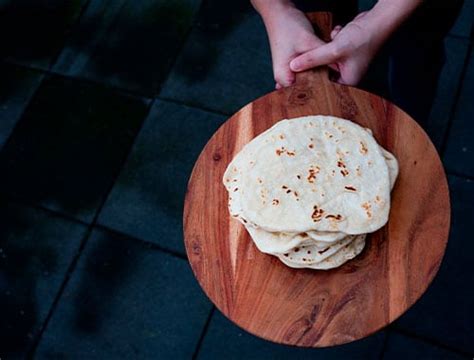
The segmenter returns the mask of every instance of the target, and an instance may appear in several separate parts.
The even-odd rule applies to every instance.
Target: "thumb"
[[[305,53],[297,57],[290,62],[290,67],[292,71],[298,72],[302,71],[319,66],[334,63],[338,61],[339,55],[335,46],[333,42],[331,42],[312,50]]]
[[[334,39],[337,35],[342,29],[342,26],[338,25],[336,25],[331,32],[330,36],[333,41]]]
[[[274,78],[277,84],[278,84],[282,87],[286,87],[291,85],[294,83],[295,79],[295,73],[290,70],[288,63],[286,65],[284,64],[275,64],[274,67]]]

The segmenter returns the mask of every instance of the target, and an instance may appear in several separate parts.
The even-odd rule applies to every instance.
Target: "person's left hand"
[[[377,29],[372,27],[369,19],[368,12],[362,12],[355,19],[343,27],[337,26],[332,30],[331,37],[332,41],[298,56],[291,61],[290,66],[292,71],[299,72],[322,65],[330,65],[339,72],[340,76],[337,80],[337,82],[348,85],[356,85],[361,79],[365,73],[371,61],[386,38]]]

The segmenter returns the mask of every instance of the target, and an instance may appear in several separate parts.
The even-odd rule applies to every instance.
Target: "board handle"
[[[330,42],[331,40],[330,36],[332,29],[332,19],[333,21],[332,13],[328,12],[311,12],[305,14],[308,19],[312,24],[316,34],[320,39],[326,42]],[[296,73],[296,84],[302,84],[310,82],[321,81],[329,81],[329,70],[328,66],[321,66],[302,72]]]

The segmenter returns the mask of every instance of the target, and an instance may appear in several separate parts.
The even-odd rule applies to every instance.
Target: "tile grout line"
[[[136,142],[140,132],[150,113],[155,100],[151,100],[145,113],[141,124],[137,130],[135,137],[131,143],[127,154],[123,159],[121,165],[112,180],[109,187],[105,193],[101,203],[98,207],[94,216],[86,231],[86,233],[80,244],[78,251],[69,266],[65,276],[52,304],[35,340],[30,348],[27,352],[27,358],[34,358],[37,349],[40,343],[44,333],[57,307],[71,276],[76,269],[78,261],[82,254],[88,240],[97,222],[99,215],[107,200],[109,195],[113,188],[117,179],[130,155],[132,149]]]
[[[224,116],[227,118],[231,116],[233,114],[219,111],[220,110],[214,110],[200,105],[188,104],[182,101],[165,97],[159,96],[159,95],[155,97],[155,99],[182,106],[185,106],[194,109],[213,114],[215,115]]]
[[[193,104],[190,104],[158,95],[154,96],[125,88],[89,79],[76,76],[67,75],[48,70],[4,60],[0,60],[1,62],[28,70],[36,71],[42,74],[43,78],[41,81],[42,83],[47,76],[62,78],[94,86],[102,87],[107,90],[111,90],[120,93],[137,98],[151,101],[155,100],[159,100],[183,106],[217,115],[228,117],[232,114]]]
[[[39,72],[41,72],[40,77],[39,83],[29,98],[18,116],[18,118],[7,137],[2,146],[0,146],[0,152],[2,151],[11,140],[13,134],[18,125],[26,112],[32,101],[38,92],[42,85],[46,77],[44,70],[40,70]],[[37,69],[31,69],[26,66],[21,66],[21,67],[31,71],[31,70],[38,71]],[[2,62],[10,65],[12,64],[7,62],[3,61]],[[13,65],[17,66],[16,64]]]
[[[67,43],[72,36],[73,32],[79,25],[82,18],[90,5],[92,1],[93,0],[86,0],[85,4],[82,7],[77,18],[71,25],[67,30],[65,34],[64,39],[60,48],[51,58],[48,66],[48,70],[52,69],[58,60],[61,54],[65,48]]]
[[[393,332],[423,342],[432,346],[438,347],[467,357],[474,358],[474,354],[443,343],[431,338],[422,336],[400,328],[392,327],[391,330]]]
[[[440,157],[443,158],[445,154],[450,134],[454,123],[454,119],[457,112],[457,108],[463,87],[465,83],[465,78],[467,71],[471,59],[471,55],[473,48],[473,44],[471,40],[468,44],[468,48],[465,57],[463,65],[461,71],[459,84],[456,90],[455,96],[452,107],[449,114],[448,122],[445,134],[442,140],[440,148]]]
[[[128,152],[124,156],[120,165],[117,170],[115,175],[112,175],[112,180],[110,185],[108,189],[104,193],[104,197],[101,203],[97,209],[91,224],[93,226],[97,225],[97,220],[115,184],[123,170],[130,157],[134,147],[145,124],[148,118],[155,103],[155,99],[151,99],[145,112],[143,119],[136,132],[135,136],[132,140],[129,146]]]
[[[448,32],[446,35],[446,37],[454,38],[455,39],[471,41],[471,36],[469,35],[465,36],[465,35],[452,34]]]
[[[452,176],[465,180],[474,181],[474,176],[470,175],[468,175],[456,172],[457,171],[453,171],[447,170],[446,172],[448,176]]]
[[[214,305],[212,305],[212,307],[207,318],[197,343],[194,352],[192,356],[192,360],[196,360],[198,356],[201,349],[202,344],[207,333],[212,318],[214,314],[216,309]]]
[[[200,14],[205,3],[201,2],[199,7],[196,12],[196,14],[189,28],[184,36],[180,46],[176,53],[176,55],[170,63],[169,69],[166,76],[164,78],[159,87],[156,91],[155,98],[160,100],[165,101],[179,105],[184,105],[188,107],[207,112],[223,116],[227,118],[233,114],[208,108],[201,105],[190,104],[174,99],[163,96],[161,94],[164,86],[168,80],[172,72],[178,61],[179,57],[184,49],[190,37],[192,32],[196,27],[198,23],[199,14]]]
[[[11,203],[19,205],[37,210],[43,211],[60,218],[67,221],[87,227],[92,224],[82,220],[81,220],[70,215],[66,213],[61,212],[57,210],[50,209],[42,205],[31,203],[27,201],[17,197],[10,195],[4,197]]]
[[[141,239],[132,235],[125,233],[121,231],[99,223],[94,224],[83,221],[65,213],[56,210],[50,209],[41,205],[30,203],[19,198],[9,196],[5,199],[11,203],[23,206],[29,208],[46,212],[52,215],[60,218],[67,221],[86,227],[93,226],[93,228],[110,232],[119,236],[126,237],[132,241],[140,243],[145,245],[151,249],[158,251],[182,260],[187,260],[187,256],[179,252],[163,247],[152,242],[147,240]]]
[[[126,95],[149,100],[153,100],[155,96],[148,94],[139,92],[134,90],[95,80],[83,77],[63,74],[63,73],[52,71],[54,70],[42,69],[43,68],[23,64],[8,60],[0,60],[4,63],[22,68],[24,69],[36,71],[52,77],[57,77],[71,80],[81,82],[85,84],[97,86],[101,87],[108,90],[112,90]]]
[[[152,242],[138,238],[134,236],[109,227],[98,223],[92,226],[96,229],[103,230],[109,232],[118,236],[126,237],[131,240],[138,243],[145,245],[153,250],[159,251],[170,256],[172,256],[181,260],[188,260],[187,256],[182,254],[177,251],[165,248]]]
[[[385,335],[381,350],[379,356],[379,360],[383,360],[388,344],[389,339],[390,335],[391,329],[387,328],[386,331],[386,335]]]
[[[195,27],[197,23],[197,19],[203,7],[203,2],[200,2],[200,4],[194,15],[189,27],[183,37],[183,39],[180,45],[176,51],[176,55],[173,59],[169,61],[168,70],[165,75],[163,79],[154,92],[155,98],[161,93],[163,85],[166,83],[175,65],[189,38],[192,31]]]
[[[39,344],[47,327],[52,316],[66,287],[70,277],[75,269],[84,248],[85,248],[87,241],[91,234],[93,229],[92,225],[89,225],[83,238],[82,239],[78,249],[67,269],[66,273],[56,294],[52,304],[49,310],[45,319],[41,325],[38,333],[30,348],[28,350],[26,354],[26,359],[34,359],[36,351]]]

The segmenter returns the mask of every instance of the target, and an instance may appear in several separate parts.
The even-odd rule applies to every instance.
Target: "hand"
[[[311,24],[304,14],[290,3],[283,6],[274,2],[274,7],[270,14],[266,14],[264,18],[268,33],[272,56],[274,78],[276,82],[276,88],[286,87],[294,83],[295,79],[295,74],[290,68],[290,61],[309,50],[316,49],[326,44],[315,35]]]
[[[343,84],[350,85],[356,85],[361,79],[365,73],[371,61],[386,38],[385,33],[376,28],[373,23],[369,12],[363,12],[357,16],[354,20],[343,27],[337,26],[332,30],[331,37],[332,41],[322,46],[318,46],[311,50],[293,59],[290,64],[291,70],[298,72],[323,65],[330,65],[338,71],[340,75],[336,81]]]

